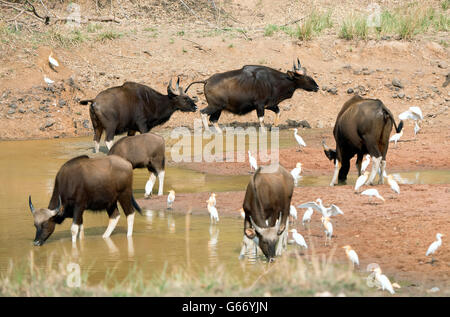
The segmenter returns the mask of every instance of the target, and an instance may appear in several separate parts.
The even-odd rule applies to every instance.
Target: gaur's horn
[[[300,70],[301,69],[301,65],[298,56],[297,58],[297,69]]]
[[[168,88],[168,93],[176,94],[172,86],[172,79],[170,79],[169,82],[168,86],[167,90]]]
[[[261,234],[262,230],[261,228],[256,225],[251,216],[249,217],[252,225],[255,229],[255,230]]]
[[[60,211],[62,204],[61,196],[59,196],[58,199],[58,203],[57,207],[53,210],[52,209],[52,214],[53,216],[57,215]]]
[[[322,140],[322,145],[324,150],[327,151],[331,149],[326,145],[325,140]]]
[[[174,89],[179,90],[179,86],[180,78],[178,75],[177,79],[176,88]]]
[[[31,194],[29,197],[29,206],[32,213],[34,214],[35,209],[32,203],[31,198]]]
[[[293,61],[293,71],[294,71],[298,70],[296,68],[295,61]]]

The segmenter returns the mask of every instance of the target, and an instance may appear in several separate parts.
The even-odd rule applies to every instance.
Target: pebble
[[[399,88],[404,88],[403,84],[401,82],[398,78],[394,78],[392,81],[392,85]]]

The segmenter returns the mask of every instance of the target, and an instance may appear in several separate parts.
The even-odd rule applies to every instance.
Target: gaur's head
[[[60,212],[61,206],[61,199],[59,196],[58,206],[54,210],[43,208],[39,209],[35,209],[33,205],[31,200],[31,196],[29,196],[29,206],[33,216],[34,220],[34,225],[36,229],[36,233],[34,241],[34,245],[39,246],[43,245],[44,243],[54,231],[56,223],[54,217]]]
[[[297,66],[294,62],[292,71],[287,71],[287,74],[289,78],[295,82],[297,88],[299,88],[303,89],[307,91],[317,92],[319,90],[319,86],[317,84],[314,79],[306,74],[306,68],[302,67],[301,67],[299,59],[297,57]]]
[[[330,161],[333,160],[333,162],[335,162],[337,158],[336,150],[331,149],[326,145],[324,140],[322,140],[322,144],[324,151],[325,154]]]
[[[177,109],[183,112],[194,112],[197,110],[197,106],[195,103],[198,99],[197,97],[191,98],[189,97],[179,85],[180,78],[178,76],[178,78],[175,89],[173,89],[172,84],[172,80],[170,80],[167,89],[169,99],[173,102]]]
[[[264,254],[269,261],[270,262],[274,261],[276,254],[276,247],[280,236],[285,229],[285,225],[281,225],[281,213],[279,218],[276,222],[275,227],[267,227],[261,228],[256,225],[251,217],[250,218],[251,223],[253,228],[248,228],[245,230],[245,234],[248,238],[253,239],[257,236],[258,244]]]

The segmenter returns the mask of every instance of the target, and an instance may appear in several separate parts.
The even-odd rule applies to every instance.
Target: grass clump
[[[246,274],[240,277],[225,270],[222,266],[207,268],[202,272],[198,273],[182,267],[174,267],[168,274],[166,268],[161,272],[156,273],[150,278],[144,276],[143,272],[134,267],[122,281],[117,281],[112,274],[106,274],[105,279],[96,285],[88,285],[88,274],[81,269],[81,287],[68,287],[67,257],[61,257],[61,262],[56,265],[50,256],[46,268],[38,268],[33,262],[32,257],[27,261],[18,265],[11,262],[9,269],[0,275],[0,296],[135,296],[312,296],[322,292],[328,292],[332,295],[342,294],[350,296],[373,295],[375,290],[367,287],[365,278],[356,274],[348,267],[342,267],[331,263],[331,259],[320,260],[313,256],[309,262],[295,253],[287,253],[271,264],[259,263],[252,274]]]
[[[269,24],[264,29],[264,36],[268,37],[273,35],[275,33],[279,31],[279,27],[277,25]]]
[[[351,14],[344,19],[341,25],[339,33],[339,37],[347,40],[360,39],[367,40],[369,32],[369,28],[367,22],[367,16],[363,15],[359,15]]]
[[[297,27],[295,34],[298,39],[303,40],[310,40],[314,35],[318,35],[325,29],[333,27],[333,22],[332,24],[331,16],[332,12],[330,11],[325,12],[321,12],[314,10],[311,13],[304,21],[301,25]]]
[[[103,32],[98,35],[97,40],[102,41],[112,40],[117,39],[123,36],[123,34],[115,31],[113,30],[109,30],[104,32]]]

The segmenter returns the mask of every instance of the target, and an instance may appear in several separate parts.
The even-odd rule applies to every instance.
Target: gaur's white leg
[[[201,117],[205,130],[208,130],[209,128],[207,117],[207,114],[201,113]]]
[[[341,166],[341,163],[337,160],[336,160],[334,173],[333,176],[332,180],[330,184],[330,186],[334,186],[337,183],[339,170]]]
[[[158,175],[159,183],[158,196],[162,196],[163,194],[163,187],[164,183],[165,171],[163,170],[161,171],[160,171]]]
[[[383,160],[381,162],[380,177],[379,184],[384,184],[384,176],[386,173],[386,162],[387,161]]]
[[[274,126],[278,126],[281,113],[281,112],[275,114]]]
[[[108,149],[109,150],[110,150],[114,143],[114,142],[112,139],[111,141],[107,141],[105,142]]]
[[[265,127],[264,122],[264,116],[262,117],[258,117],[260,124],[261,128],[264,128]]]
[[[377,158],[372,156],[372,170],[370,175],[366,183],[366,185],[372,185],[377,173],[378,173],[378,170],[380,167],[381,162],[382,158],[381,156]]]
[[[94,153],[98,153],[99,151],[100,143],[98,141],[94,141]]]
[[[133,228],[134,220],[135,213],[134,213],[127,215],[127,237],[131,237],[133,232]]]
[[[217,122],[214,122],[213,124],[217,133],[220,134],[222,134],[222,131]]]
[[[74,223],[72,223],[71,230],[72,238],[72,242],[75,243],[76,241],[79,230],[79,225],[78,225]]]
[[[149,179],[146,184],[145,189],[145,193],[144,197],[146,198],[150,196],[151,196],[152,191],[156,178],[156,176],[152,173],[150,171],[150,175]]]
[[[84,226],[82,225],[80,225],[79,230],[79,238],[80,240],[84,239]]]
[[[109,238],[111,234],[115,228],[119,220],[120,216],[119,214],[116,218],[111,218],[109,219],[109,223],[107,228],[104,234],[103,233],[103,238]]]

